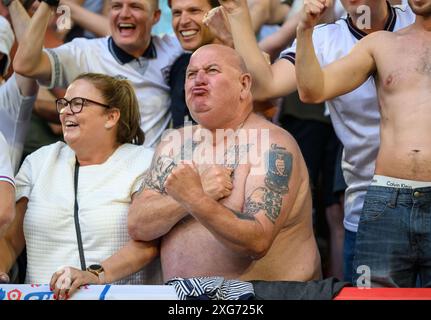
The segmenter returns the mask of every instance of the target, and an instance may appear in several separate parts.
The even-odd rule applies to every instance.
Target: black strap
[[[80,227],[79,218],[79,208],[77,198],[78,181],[79,169],[79,163],[80,162],[76,161],[74,173],[74,194],[75,198],[74,205],[74,216],[75,226],[77,238],[79,253],[81,265],[81,268],[84,272],[86,269],[86,265],[83,246],[82,244],[82,240]]]

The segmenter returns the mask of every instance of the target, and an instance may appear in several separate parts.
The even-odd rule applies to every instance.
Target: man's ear
[[[120,116],[120,110],[117,108],[112,108],[108,110],[105,124],[104,126],[106,129],[110,129],[114,127],[119,122]]]
[[[161,17],[161,11],[162,10],[158,9],[154,12],[153,18],[153,22],[152,24],[153,26],[158,23]]]
[[[251,75],[248,73],[243,73],[240,77],[240,81],[241,87],[242,87],[240,96],[242,100],[246,99],[251,93],[251,89],[252,81]]]

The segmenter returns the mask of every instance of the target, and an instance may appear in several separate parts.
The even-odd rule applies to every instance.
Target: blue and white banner
[[[178,300],[178,297],[173,286],[161,285],[89,285],[87,286],[82,286],[74,295],[68,299],[72,300]],[[0,300],[54,300],[53,296],[55,292],[51,292],[48,284],[40,285],[34,284],[30,285],[0,284]]]

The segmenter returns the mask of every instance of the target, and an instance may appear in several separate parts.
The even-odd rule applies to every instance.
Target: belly
[[[389,143],[382,142],[376,163],[376,174],[398,178],[419,181],[431,181],[431,151],[429,148],[429,143],[427,147],[419,140],[424,138],[419,136],[417,140],[413,137],[408,141],[389,142]]]
[[[245,257],[241,257],[221,244],[212,234],[192,217],[187,217],[177,224],[163,239],[161,245],[161,260],[163,268],[163,276],[165,281],[174,277],[181,277],[185,278],[201,276],[222,276],[226,278],[233,279],[237,278],[247,270],[253,261],[249,258]]]

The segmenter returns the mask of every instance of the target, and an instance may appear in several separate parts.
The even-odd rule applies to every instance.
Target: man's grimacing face
[[[244,75],[235,56],[231,51],[232,49],[218,45],[203,46],[195,52],[191,58],[186,74],[186,81],[185,85],[186,97],[186,102],[192,116],[200,124],[207,128],[214,127],[218,128],[231,121],[237,114],[244,88],[243,79]]]

